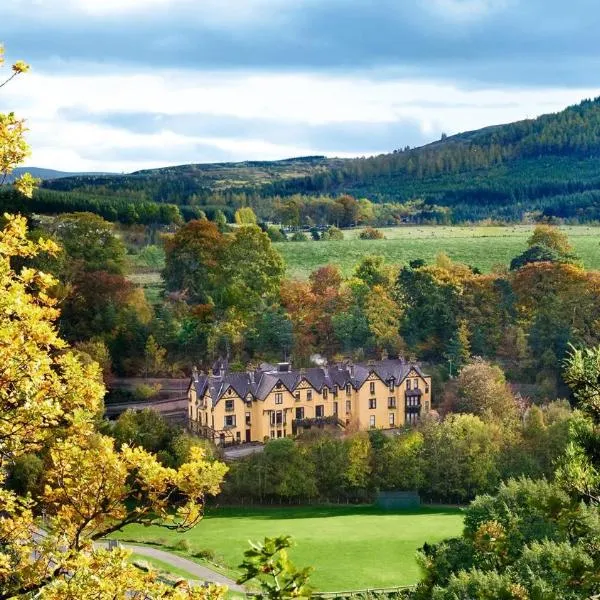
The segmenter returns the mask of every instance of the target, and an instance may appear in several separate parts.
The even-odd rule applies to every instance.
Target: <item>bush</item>
[[[172,546],[173,549],[176,550],[187,553],[191,553],[191,546],[190,542],[186,539],[182,539]]]
[[[147,400],[159,394],[161,388],[160,384],[156,384],[152,386],[145,384],[139,384],[134,390],[134,395],[137,400]]]
[[[310,241],[308,237],[305,233],[301,232],[295,232],[291,237],[291,241],[294,242],[303,242]]]
[[[281,229],[272,226],[267,228],[266,232],[271,242],[283,242],[287,241],[287,237]]]
[[[193,554],[194,557],[203,559],[209,561],[214,562],[215,558],[216,558],[216,554],[214,550],[207,548],[208,549],[203,549]]]
[[[344,239],[344,235],[342,231],[338,228],[333,226],[326,231],[322,235],[321,239],[325,241],[339,241]]]
[[[359,235],[359,239],[368,240],[378,240],[385,239],[385,235],[381,231],[376,229],[372,227],[366,227]]]

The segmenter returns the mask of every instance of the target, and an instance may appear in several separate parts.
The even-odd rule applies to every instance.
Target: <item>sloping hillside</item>
[[[391,202],[401,203],[414,199],[422,199],[427,204],[449,207],[453,221],[474,220],[491,217],[517,221],[529,212],[583,220],[600,220],[600,99],[584,101],[559,113],[459,134],[419,148],[397,150],[391,153],[363,159],[346,160],[308,157],[271,162],[254,162],[189,165],[144,171],[122,176],[80,176],[47,181],[44,186],[49,189],[102,196],[122,196],[131,200],[213,207],[218,205],[231,207],[250,198],[255,204],[258,200],[295,194],[350,194],[380,203]]]

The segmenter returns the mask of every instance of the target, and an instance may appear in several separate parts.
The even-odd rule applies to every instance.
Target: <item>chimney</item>
[[[192,368],[192,377],[195,382],[199,381],[198,380],[198,377],[199,375],[197,366],[194,365]]]
[[[386,349],[385,348],[382,352],[381,359],[383,361],[387,360],[388,358],[388,353]]]
[[[248,372],[247,373],[251,384],[254,384],[255,382],[255,375],[253,370],[248,370]]]

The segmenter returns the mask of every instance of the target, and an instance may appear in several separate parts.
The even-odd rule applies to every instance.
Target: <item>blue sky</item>
[[[22,58],[32,64],[33,72],[1,90],[0,110],[13,110],[28,119],[33,152],[29,164],[61,169],[125,171],[180,163],[256,159],[272,159],[305,154],[360,156],[426,143],[447,134],[558,110],[585,97],[600,95],[598,37],[600,13],[596,0],[252,0],[0,0],[0,22],[8,59]]]

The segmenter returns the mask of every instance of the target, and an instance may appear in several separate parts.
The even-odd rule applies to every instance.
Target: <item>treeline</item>
[[[10,188],[0,188],[0,205],[3,211],[28,215],[35,214],[51,215],[75,212],[87,212],[96,214],[111,222],[117,222],[127,225],[137,224],[152,225],[177,225],[183,223],[183,221],[201,217],[204,213],[200,210],[193,207],[179,207],[173,204],[142,201],[135,202],[125,198],[108,196],[95,195],[78,192],[69,193],[43,189],[35,190],[32,200]]]
[[[553,463],[563,452],[568,442],[569,425],[573,417],[567,403],[558,403],[543,408],[533,407],[526,414],[522,424],[509,426],[470,414],[451,415],[442,421],[427,420],[415,429],[408,429],[394,436],[388,436],[379,431],[352,434],[341,438],[326,434],[317,434],[294,441],[290,439],[268,441],[263,451],[232,463],[221,494],[223,501],[235,503],[304,503],[310,501],[335,502],[372,502],[379,490],[416,490],[425,501],[445,503],[465,503],[479,494],[495,491],[502,480],[514,476],[544,477],[552,475]]]

